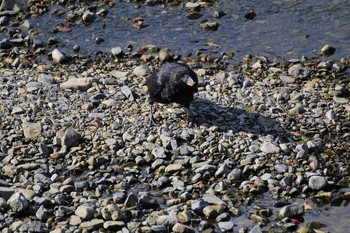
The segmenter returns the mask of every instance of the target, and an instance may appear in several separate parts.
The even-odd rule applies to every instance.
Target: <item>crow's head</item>
[[[191,78],[192,77],[188,75],[184,75],[181,79],[182,82],[186,84],[186,85],[191,87],[195,85],[197,83]]]

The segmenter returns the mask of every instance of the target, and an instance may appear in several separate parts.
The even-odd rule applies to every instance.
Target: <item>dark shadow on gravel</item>
[[[195,98],[191,104],[191,109],[193,110],[196,120],[197,125],[199,126],[203,125],[209,127],[213,126],[217,126],[220,132],[226,132],[231,130],[235,133],[240,132],[245,132],[257,135],[272,135],[276,138],[278,138],[280,142],[284,142],[293,141],[293,136],[286,131],[280,124],[279,122],[273,119],[263,115],[256,112],[249,112],[237,106],[228,107],[218,104],[212,102],[202,98]]]

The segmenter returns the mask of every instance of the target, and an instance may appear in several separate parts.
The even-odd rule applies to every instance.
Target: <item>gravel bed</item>
[[[87,55],[79,52],[78,46],[68,55],[48,43],[42,44],[15,31],[9,38],[1,41],[0,92],[0,229],[5,232],[187,232],[291,232],[297,229],[307,232],[322,228],[320,224],[300,227],[300,219],[318,205],[348,206],[350,195],[350,101],[350,76],[346,58],[339,61],[304,58],[286,61],[270,61],[264,57],[256,57],[248,54],[240,61],[233,62],[228,54],[198,54],[192,58],[185,58],[166,49],[147,44],[138,48],[114,48],[110,51]],[[187,63],[199,76],[199,89],[191,105],[197,124],[191,125],[186,121],[187,115],[181,106],[154,104],[154,115],[157,125],[149,126],[149,109],[145,79],[166,61]],[[256,201],[268,196],[272,199],[268,205],[255,205]],[[236,221],[244,217],[250,222],[240,227]],[[32,3],[31,9],[40,9],[40,3]],[[293,202],[294,198],[305,199],[305,203]],[[80,14],[86,21],[92,16]]]
[[[265,57],[248,57],[240,64],[228,65],[221,61],[209,63],[191,61],[187,62],[199,76],[199,90],[191,106],[197,120],[197,126],[186,123],[186,112],[178,105],[155,105],[154,116],[159,125],[149,126],[149,110],[144,79],[160,64],[158,53],[152,53],[152,62],[129,58],[111,59],[104,64],[97,58],[88,68],[83,61],[67,64],[35,64],[29,69],[1,69],[0,81],[2,120],[0,126],[1,165],[0,188],[0,226],[4,232],[117,232],[233,232],[260,232],[259,229],[292,229],[297,225],[290,221],[291,216],[304,215],[307,205],[286,202],[293,197],[310,198],[316,203],[330,203],[337,206],[349,203],[349,76],[344,66],[332,61],[324,62],[296,60],[282,63],[271,63]],[[260,207],[248,212],[243,211],[265,192],[275,199],[275,212],[271,206]],[[250,228],[235,229],[234,218],[245,214],[252,220]]]

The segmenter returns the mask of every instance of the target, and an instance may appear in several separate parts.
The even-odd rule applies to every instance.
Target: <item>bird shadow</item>
[[[217,104],[203,98],[197,97],[191,102],[191,108],[194,114],[197,127],[198,126],[202,126],[209,127],[216,126],[219,132],[225,132],[232,131],[233,133],[244,132],[259,135],[271,135],[278,139],[281,142],[287,142],[294,141],[293,136],[282,127],[279,122],[274,119],[256,112],[248,110],[248,111],[238,106],[225,106]]]

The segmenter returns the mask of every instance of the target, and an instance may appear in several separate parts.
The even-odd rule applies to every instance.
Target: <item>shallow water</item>
[[[55,36],[65,40],[69,44],[65,51],[70,51],[72,44],[79,44],[83,51],[93,52],[98,50],[103,51],[108,51],[113,47],[119,46],[124,48],[130,44],[136,47],[146,44],[153,44],[162,48],[170,48],[173,52],[185,55],[194,55],[197,51],[208,52],[234,52],[239,61],[244,54],[264,55],[270,57],[299,58],[303,55],[313,56],[324,44],[328,44],[336,48],[336,52],[331,58],[338,59],[342,57],[348,58],[350,54],[350,0],[287,0],[263,1],[259,0],[249,1],[240,0],[236,1],[223,0],[210,7],[201,9],[202,18],[190,20],[186,17],[188,13],[183,7],[141,6],[137,9],[133,3],[117,2],[115,6],[111,8],[106,7],[110,13],[104,18],[99,17],[90,25],[81,24],[74,26],[72,32],[54,34],[49,32],[56,23],[65,23],[65,15],[61,16],[46,14],[30,21],[40,33],[39,38],[45,39]],[[199,27],[201,20],[218,21],[220,25],[217,31],[205,31]],[[132,27],[133,19],[138,17],[143,18],[145,27],[139,30]],[[223,10],[227,15],[219,19],[212,17],[213,12]],[[245,20],[244,15],[251,10],[257,14],[253,20]],[[94,42],[96,37],[102,37],[105,41],[98,45]],[[213,42],[219,46],[206,46],[207,42]],[[57,4],[56,8],[64,7]]]

